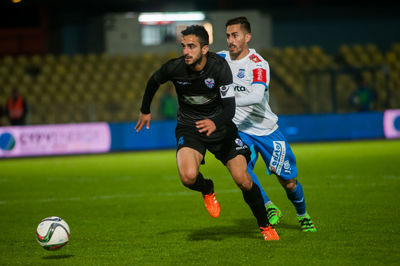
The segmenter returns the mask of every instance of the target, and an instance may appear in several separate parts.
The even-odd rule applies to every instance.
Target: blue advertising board
[[[139,133],[134,130],[136,122],[126,123],[90,123],[55,125],[0,127],[0,158],[32,156],[44,156],[66,154],[93,153],[101,153],[111,151],[176,149],[175,129],[176,125],[175,119],[167,121],[152,121],[149,129],[143,128]],[[326,141],[400,138],[400,110],[388,110],[384,112],[373,112],[337,114],[303,115],[281,115],[278,122],[280,129],[289,142],[303,142]]]
[[[305,142],[324,141],[347,140],[376,139],[381,139],[385,138],[383,123],[383,112],[368,112],[364,113],[336,114],[304,115],[290,115],[280,116],[278,123],[281,130],[289,142]],[[111,150],[139,150],[162,149],[172,149],[176,148],[176,142],[174,132],[177,121],[152,121],[149,130],[145,129],[138,133],[134,131],[134,127],[135,123],[115,124],[110,124],[110,128],[112,133],[112,141]]]

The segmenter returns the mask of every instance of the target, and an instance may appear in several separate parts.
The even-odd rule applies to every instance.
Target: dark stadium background
[[[235,1],[219,0],[194,1],[102,0],[94,1],[0,0],[0,102],[3,106],[13,87],[17,87],[26,98],[29,106],[27,124],[32,125],[95,122],[123,123],[135,121],[146,81],[153,71],[169,58],[179,55],[179,45],[168,44],[175,49],[170,53],[167,48],[160,52],[151,47],[138,49],[130,47],[134,53],[115,50],[111,54],[107,49],[106,36],[109,25],[106,18],[107,14],[176,11],[202,11],[208,14],[223,14],[227,12],[251,12],[269,16],[271,28],[268,33],[269,43],[265,49],[256,48],[269,62],[271,69],[271,107],[281,117],[282,124],[289,127],[286,133],[298,131],[299,124],[290,128],[291,121],[286,122],[284,115],[333,114],[349,114],[358,112],[350,102],[351,93],[357,88],[357,75],[364,75],[367,85],[377,93],[370,112],[379,112],[382,118],[384,110],[400,108],[400,30],[399,4],[388,1],[328,1],[306,0]],[[156,95],[152,107],[153,119],[162,120],[159,109],[160,98],[168,84]],[[258,28],[251,44],[259,45],[263,26],[255,22],[252,27]],[[214,28],[214,36],[224,36],[220,26]],[[383,132],[374,132],[375,138],[383,138]],[[8,122],[3,115],[0,125],[7,126]],[[289,140],[303,140],[289,136]],[[356,139],[359,137],[351,135],[348,139]],[[140,40],[140,33],[133,37]],[[212,22],[214,18],[206,18]]]
[[[45,32],[42,37],[45,42],[45,49],[40,52],[63,53],[57,40],[63,27],[70,24],[78,26],[81,32],[79,49],[75,52],[83,53],[96,52],[103,52],[102,43],[89,42],[84,37],[89,29],[87,24],[93,24],[93,20],[107,13],[120,12],[152,12],[197,10],[201,11],[220,10],[238,10],[255,9],[272,15],[276,28],[274,38],[276,46],[299,45],[313,45],[317,44],[332,51],[341,43],[346,42],[350,44],[355,43],[374,42],[381,48],[388,49],[393,41],[398,41],[400,20],[398,15],[400,4],[390,1],[357,0],[353,1],[339,0],[252,0],[248,1],[208,0],[202,1],[198,0],[190,1],[177,0],[173,1],[149,0],[117,0],[113,1],[105,0],[70,0],[61,0],[57,1],[45,0],[24,0],[15,4],[10,0],[0,0],[0,26],[2,30],[21,30],[21,28],[39,28]],[[337,21],[338,32],[330,32],[332,39],[328,40],[318,40],[317,36],[312,40],[301,43],[295,40],[303,33],[294,31],[294,35],[288,36],[279,32],[280,27],[287,24],[295,26],[295,22],[304,21],[318,23],[332,20]],[[346,24],[347,29],[343,28],[343,21],[353,21],[353,25]],[[99,29],[99,35],[90,35],[98,40],[102,38]],[[354,35],[347,34],[343,35],[343,30],[354,33]],[[375,29],[369,25],[376,23]],[[96,27],[101,27],[99,20]],[[0,37],[5,39],[4,32]],[[16,53],[24,53],[24,51],[16,51]],[[3,55],[5,51],[0,51]]]

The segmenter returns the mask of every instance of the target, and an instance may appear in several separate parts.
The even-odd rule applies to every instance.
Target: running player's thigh
[[[243,132],[239,132],[239,135],[242,140],[249,148],[251,153],[250,157],[250,161],[248,163],[248,167],[251,169],[249,170],[253,170],[257,161],[258,157],[258,155],[257,142],[253,140],[251,136]]]
[[[244,155],[239,154],[235,157],[227,161],[226,166],[230,172],[232,177],[237,185],[242,189],[248,190],[251,189],[252,184],[252,180],[250,176],[247,171],[247,163],[246,159]]]
[[[272,136],[252,136],[252,140],[254,144],[254,148],[255,152],[260,154],[267,168],[268,168],[274,151],[274,140],[276,140],[270,137]]]
[[[199,168],[200,165],[203,159],[203,155],[198,151],[192,148],[188,147],[181,147],[177,152],[177,164],[179,173],[182,180],[183,181],[194,181],[198,174]]]
[[[290,147],[290,146],[280,132],[281,131],[277,131],[272,134],[268,136],[263,136],[258,138],[257,145],[257,150],[261,155],[265,163],[267,168],[270,172],[274,173],[285,180],[288,180],[296,177],[297,175],[296,159]]]

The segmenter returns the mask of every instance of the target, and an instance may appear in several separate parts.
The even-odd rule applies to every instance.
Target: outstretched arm
[[[138,132],[142,129],[145,124],[147,129],[151,128],[150,127],[151,115],[150,110],[150,106],[153,98],[155,94],[159,87],[159,85],[156,81],[153,75],[149,80],[147,83],[146,89],[143,97],[142,104],[138,121],[136,125],[135,126],[135,130]]]

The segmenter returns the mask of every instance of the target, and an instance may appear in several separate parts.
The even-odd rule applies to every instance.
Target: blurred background
[[[252,24],[253,38],[251,44],[269,62],[271,70],[270,92],[272,109],[279,115],[306,114],[326,114],[382,111],[400,107],[400,9],[398,4],[387,1],[299,0],[230,1],[226,0],[163,1],[137,0],[57,0],[0,0],[0,104],[3,110],[0,125],[5,126],[11,124],[7,117],[7,100],[13,92],[24,98],[26,103],[26,113],[23,123],[29,125],[92,122],[127,122],[136,121],[147,78],[167,60],[180,55],[179,35],[181,30],[190,24],[202,24],[207,28],[212,38],[211,51],[226,50],[225,29],[226,20],[235,16],[247,16]],[[175,93],[169,83],[162,86],[152,105],[153,118],[157,120],[170,119],[176,114]]]

